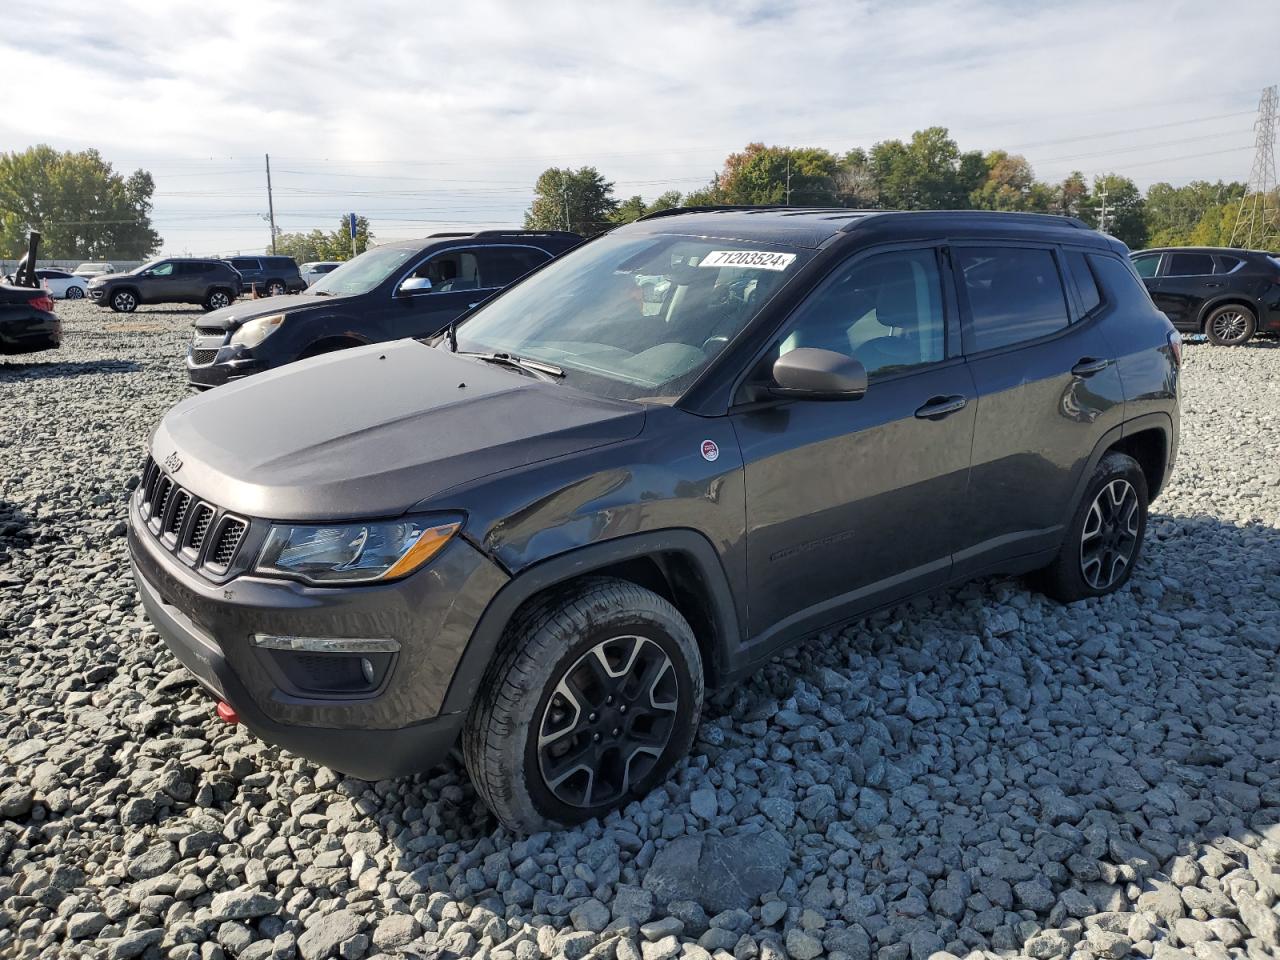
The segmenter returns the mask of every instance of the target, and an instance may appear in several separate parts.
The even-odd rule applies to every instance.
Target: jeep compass
[[[458,742],[478,792],[505,825],[528,831],[601,815],[660,784],[692,744],[705,692],[748,674],[787,645],[866,612],[985,573],[1030,574],[1036,587],[1064,602],[1100,597],[1123,587],[1140,559],[1149,503],[1163,488],[1177,454],[1180,339],[1145,291],[1120,243],[1068,219],[1018,214],[705,208],[657,213],[584,244],[503,291],[431,342],[405,339],[314,358],[181,402],[157,426],[129,512],[129,542],[142,603],[168,646],[212,694],[224,719],[238,719],[263,739],[349,774],[371,780],[427,770]]]

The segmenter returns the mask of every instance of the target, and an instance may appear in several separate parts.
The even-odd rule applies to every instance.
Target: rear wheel
[[[130,290],[119,290],[112,295],[110,301],[110,305],[112,309],[118,312],[131,312],[135,311],[138,305],[138,299],[136,294]]]
[[[1254,314],[1246,307],[1235,304],[1229,304],[1215,309],[1205,320],[1205,333],[1213,344],[1223,346],[1234,346],[1241,345],[1249,341],[1255,332],[1256,322]]]
[[[284,283],[278,280],[272,280],[267,285],[267,292],[268,296],[278,296],[283,295],[286,291],[286,287]]]
[[[231,295],[226,290],[220,289],[213,289],[207,296],[204,305],[205,311],[210,311],[220,309],[229,305],[232,301]]]
[[[1057,556],[1051,564],[1038,573],[1038,586],[1046,594],[1063,603],[1113,593],[1127,582],[1139,557],[1145,536],[1148,508],[1148,489],[1142,469],[1134,459],[1123,453],[1112,452],[1105,455],[1096,467]]]
[[[662,781],[692,743],[703,699],[702,663],[692,630],[677,610],[659,595],[623,580],[589,579],[534,603],[513,621],[472,705],[463,737],[464,758],[478,793],[503,824],[516,831],[533,831],[598,817],[644,794]]]

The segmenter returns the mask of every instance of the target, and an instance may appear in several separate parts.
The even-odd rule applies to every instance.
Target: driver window
[[[857,358],[871,376],[898,372],[945,359],[945,324],[937,256],[933,249],[885,253],[865,259],[838,272],[833,280],[800,307],[779,350],[779,356],[799,347],[827,349]]]
[[[149,274],[152,276],[169,276],[173,274],[175,265],[171,262],[167,262],[158,265],[150,269]]]
[[[477,257],[470,251],[447,251],[430,258],[413,273],[412,277],[429,279],[431,283],[431,293],[446,293],[480,289],[481,285]]]

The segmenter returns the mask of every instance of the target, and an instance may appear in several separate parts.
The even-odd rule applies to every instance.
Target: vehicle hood
[[[521,372],[453,355],[411,339],[339,352],[292,364],[185,400],[167,414],[152,437],[151,454],[160,463],[181,461],[173,479],[200,497],[243,515],[282,520],[328,520],[398,516],[417,502],[465,482],[635,437],[643,427],[644,411],[639,405],[593,397],[562,383],[541,381]]]
[[[242,300],[202,316],[192,324],[203,329],[233,330],[254,318],[287,312],[295,314],[301,310],[322,309],[327,305],[331,305],[343,298],[306,295],[283,295],[259,300]]]

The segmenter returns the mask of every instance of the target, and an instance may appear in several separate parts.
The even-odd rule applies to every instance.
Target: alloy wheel
[[[1087,514],[1081,538],[1080,551],[1081,573],[1086,582],[1095,590],[1105,590],[1117,582],[1132,561],[1137,547],[1140,515],[1138,495],[1131,483],[1121,477],[1107,483],[1098,493]]]
[[[273,282],[268,288],[268,294],[271,296],[277,296],[285,294],[285,288],[283,284],[278,282]]]
[[[66,296],[70,299],[80,299],[84,297],[84,293],[83,289],[77,286],[72,286],[68,288]]]
[[[131,311],[136,307],[137,303],[135,296],[127,291],[123,291],[116,294],[113,300],[113,305],[118,309],[125,312]]]
[[[1228,344],[1234,343],[1242,339],[1248,330],[1248,319],[1242,311],[1236,310],[1230,310],[1217,314],[1212,321],[1212,332],[1220,342]]]
[[[221,291],[217,291],[209,295],[209,306],[214,309],[218,309],[227,306],[230,301],[227,294]]]
[[[619,636],[600,642],[576,660],[558,681],[544,711],[538,730],[537,750],[540,774],[547,789],[560,801],[572,807],[593,807],[615,803],[629,792],[631,786],[650,772],[664,753],[676,724],[679,694],[676,672],[669,655],[654,641],[640,636]]]

